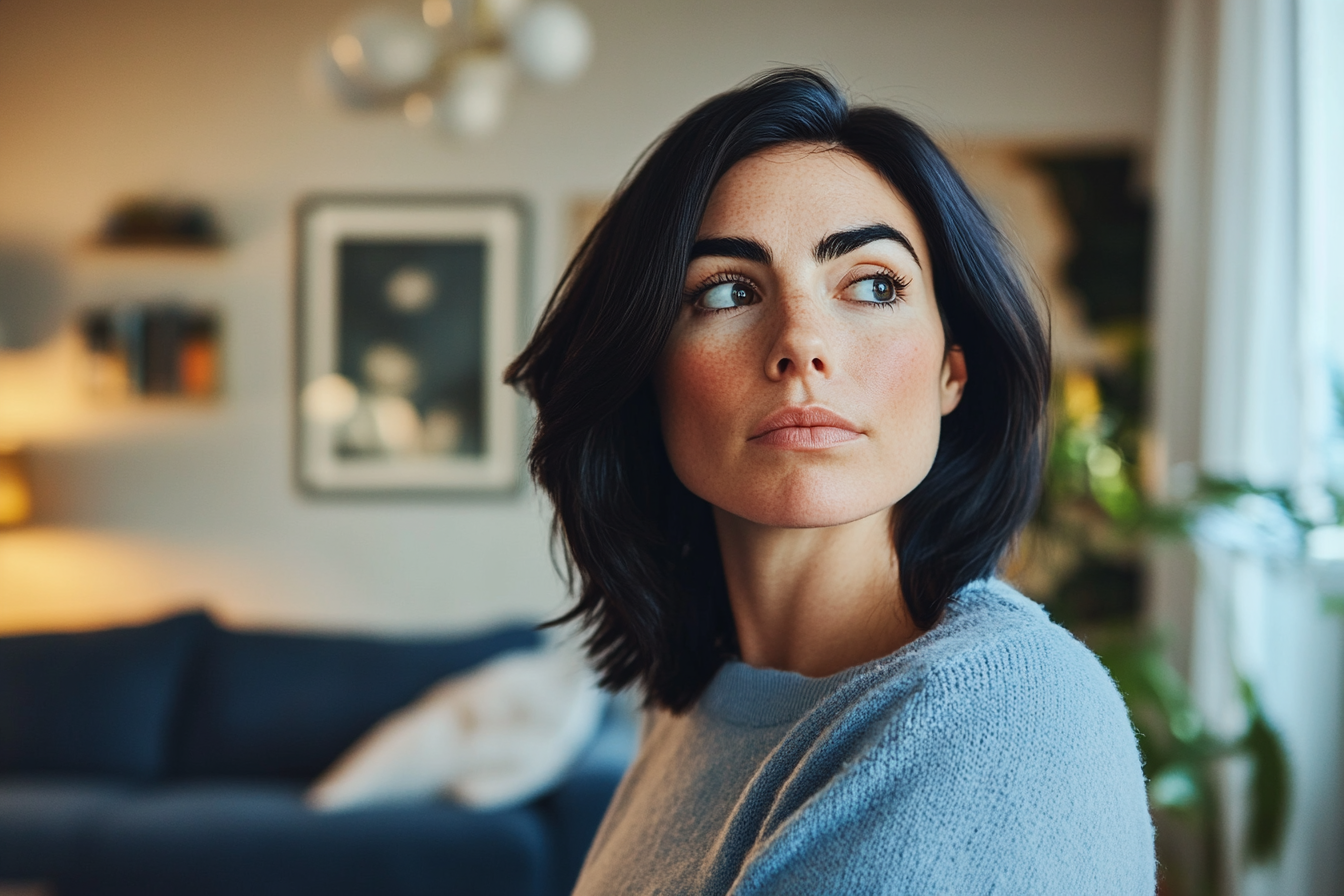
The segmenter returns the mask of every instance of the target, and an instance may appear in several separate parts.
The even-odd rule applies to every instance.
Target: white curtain
[[[1210,473],[1295,489],[1309,504],[1331,475],[1332,423],[1331,368],[1344,352],[1344,103],[1344,2],[1340,0],[1169,0],[1163,130],[1157,161],[1159,209],[1155,323],[1157,428],[1172,463],[1192,462]],[[1231,734],[1243,724],[1235,674],[1241,673],[1259,689],[1269,718],[1285,738],[1294,777],[1287,847],[1277,865],[1246,869],[1238,858],[1238,801],[1231,787],[1228,874],[1234,893],[1283,895],[1344,893],[1344,617],[1328,613],[1302,561],[1204,548],[1196,587],[1189,587],[1169,561],[1157,569],[1158,617],[1189,633],[1189,670],[1198,701],[1216,727]]]

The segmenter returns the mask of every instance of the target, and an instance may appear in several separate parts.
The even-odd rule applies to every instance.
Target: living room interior
[[[1237,83],[1270,84],[1272,3],[1249,0],[841,0],[825,3],[502,0],[293,0],[221,4],[75,1],[0,5],[0,668],[16,676],[60,645],[13,639],[123,630],[69,663],[153,661],[159,715],[138,722],[175,740],[110,761],[125,780],[98,796],[68,843],[41,845],[29,822],[55,806],[32,752],[79,728],[51,707],[55,733],[0,749],[0,895],[173,892],[199,872],[213,878],[190,892],[566,893],[635,740],[637,697],[590,703],[591,682],[565,663],[580,636],[571,628],[530,631],[569,605],[547,503],[526,476],[529,408],[499,381],[601,207],[648,144],[694,104],[776,64],[820,67],[855,97],[895,106],[929,128],[1031,267],[1052,321],[1057,371],[1055,483],[1040,517],[1004,573],[1098,651],[1117,630],[1113,678],[1153,661],[1177,676],[1170,693],[1137,676],[1131,709],[1142,736],[1146,693],[1173,752],[1147,757],[1165,893],[1337,893],[1343,862],[1344,634],[1340,506],[1313,517],[1294,503],[1301,448],[1259,435],[1280,426],[1320,436],[1323,483],[1344,458],[1339,431],[1305,421],[1330,399],[1281,371],[1257,377],[1288,341],[1253,300],[1222,300],[1256,278],[1209,274],[1259,233],[1223,224],[1269,194],[1272,151],[1247,161],[1227,150],[1275,117],[1277,106],[1236,107]],[[321,844],[287,859],[254,852],[300,812],[320,813],[312,788],[363,734],[432,698],[565,711],[545,745],[523,757],[513,798],[436,785],[453,818],[407,820],[389,799],[350,829],[303,828]],[[420,314],[461,261],[416,246],[475,239],[505,264],[471,300],[481,336],[450,352],[468,367],[439,374],[434,352],[346,342],[338,279],[363,264],[340,247],[384,234],[407,244],[375,276],[403,317]],[[185,812],[224,818],[190,845],[124,845],[172,815],[127,821],[99,845],[101,819],[130,791],[193,775],[214,782]],[[395,839],[416,824],[415,843],[449,841],[464,870],[422,868],[413,850],[364,877],[308,877],[293,864],[361,853],[349,838]],[[1214,533],[1213,506],[1249,512],[1269,500],[1292,529],[1279,555]],[[324,682],[359,691],[351,663],[373,670],[373,690],[286,736],[284,700],[322,702]],[[555,685],[541,703],[502,661],[544,643],[557,654],[535,673]],[[284,780],[289,808],[226,802],[253,779]],[[265,734],[263,746],[233,748],[204,706]],[[420,399],[433,376],[456,377],[484,399]],[[50,874],[12,859],[29,848],[84,866]],[[1329,352],[1344,346],[1339,311],[1319,311]],[[1212,735],[1196,744],[1171,720],[1188,709]],[[66,676],[73,714],[104,699]],[[0,679],[0,705],[42,716]],[[1312,259],[1324,251],[1307,239],[1276,256]],[[489,669],[467,689],[434,690],[457,675]],[[255,854],[256,872],[231,877],[219,868]],[[235,853],[210,855],[211,837],[233,832]],[[1307,91],[1303,116],[1325,105]]]

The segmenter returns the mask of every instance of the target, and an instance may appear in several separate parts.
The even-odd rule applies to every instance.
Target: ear
[[[967,371],[964,354],[960,346],[952,345],[946,351],[940,379],[941,412],[944,416],[952,412],[959,405],[967,378]]]

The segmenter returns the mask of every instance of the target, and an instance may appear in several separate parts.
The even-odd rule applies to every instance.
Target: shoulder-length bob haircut
[[[917,626],[930,628],[960,587],[994,573],[1002,555],[1035,507],[1042,463],[1043,419],[1050,374],[1048,340],[1001,235],[930,137],[908,118],[886,107],[850,105],[834,84],[814,71],[783,68],[702,103],[667,132],[631,171],[565,271],[531,340],[504,376],[537,404],[536,432],[529,456],[532,475],[554,502],[556,536],[564,544],[576,604],[552,625],[578,620],[586,629],[588,650],[609,689],[641,685],[646,702],[680,712],[693,703],[737,644],[710,508],[677,480],[665,452],[650,378],[683,304],[683,281],[701,219],[714,186],[736,162],[781,144],[813,144],[849,152],[876,170],[913,208],[928,244],[935,291],[948,342],[963,348],[969,376],[959,407],[943,419],[937,456],[926,478],[901,501],[893,530],[902,596]]]

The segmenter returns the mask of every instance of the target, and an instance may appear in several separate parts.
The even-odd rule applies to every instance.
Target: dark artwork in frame
[[[520,205],[513,200],[319,197],[304,202],[299,208],[299,379],[296,406],[297,476],[302,489],[317,494],[428,494],[511,489],[517,483],[516,406],[512,392],[500,382],[503,368],[514,351],[525,223]]]
[[[481,369],[483,360],[483,292],[485,245],[481,242],[384,242],[353,240],[340,245],[339,326],[339,373],[366,392],[402,392],[431,433],[428,444],[435,451],[480,456],[484,447]],[[346,442],[337,449],[347,454],[375,453],[383,449]]]

